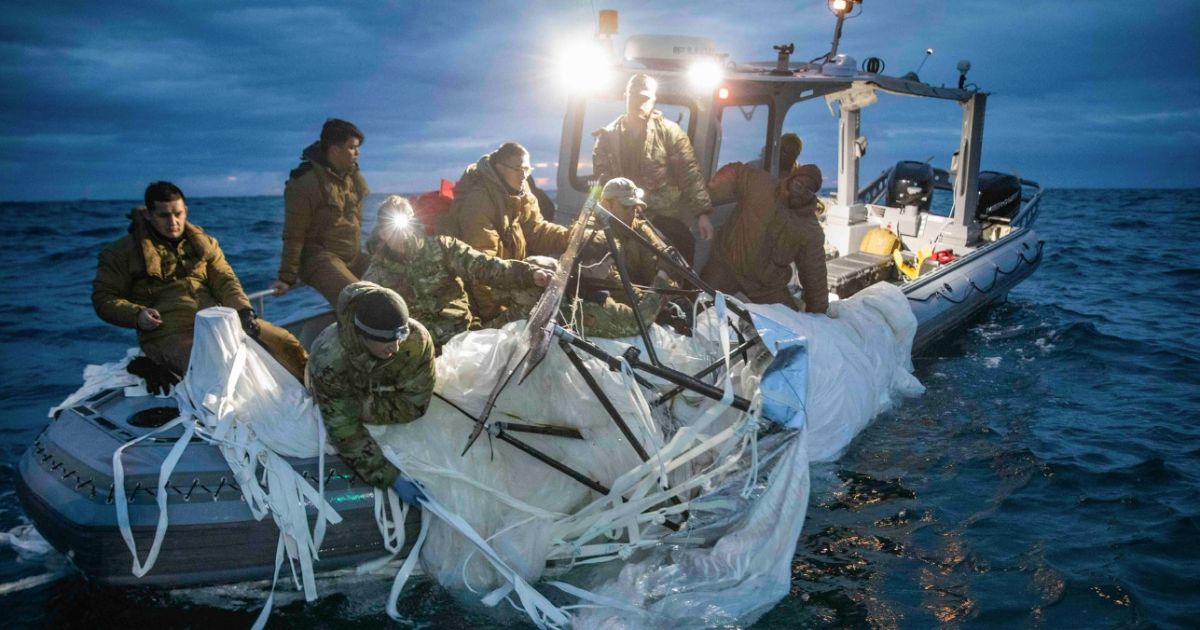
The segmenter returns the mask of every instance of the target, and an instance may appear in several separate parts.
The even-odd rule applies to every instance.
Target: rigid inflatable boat
[[[718,53],[715,41],[695,37],[639,36],[628,39],[621,62],[609,62],[597,75],[608,79],[571,97],[564,121],[558,173],[558,205],[563,208],[582,208],[583,218],[598,212],[590,198],[588,134],[620,111],[621,88],[630,74],[644,71],[659,80],[659,105],[690,134],[703,173],[710,177],[726,158],[726,147],[762,147],[763,166],[778,176],[779,145],[794,105],[821,100],[838,119],[837,185],[822,214],[830,291],[847,302],[877,283],[893,284],[904,297],[916,323],[913,352],[961,330],[964,323],[1000,300],[1037,268],[1044,245],[1033,230],[1042,191],[1037,184],[1009,174],[980,171],[986,93],[967,85],[952,89],[923,83],[913,74],[895,78],[876,71],[878,66],[833,53],[813,62],[790,62],[791,47],[779,45],[777,61],[737,65]],[[87,577],[104,584],[170,588],[270,579],[279,568],[280,528],[271,518],[257,518],[219,447],[195,437],[164,482],[159,475],[185,429],[161,430],[179,414],[175,399],[127,394],[126,382],[88,390],[58,410],[19,463],[18,494],[36,529]],[[860,132],[862,110],[875,105],[881,94],[900,94],[959,106],[962,124],[955,162],[946,170],[921,162],[900,162],[865,187],[859,187],[859,163],[867,144]],[[288,458],[289,466],[314,487],[323,486],[324,499],[341,517],[319,540],[318,572],[353,567],[385,555],[385,533],[381,533],[377,493],[336,457]],[[598,360],[601,368],[628,364],[660,380],[637,382],[649,399],[683,389],[714,400],[723,395],[713,380],[721,365],[675,373],[652,362],[595,345],[549,318],[530,329],[534,346],[552,338]],[[170,518],[152,567],[139,577],[131,571],[130,543],[122,537],[122,519],[136,549],[150,549],[161,526],[163,504]],[[289,319],[272,313],[307,345],[332,318],[328,313]],[[411,509],[404,524],[402,558],[421,530],[421,512]],[[896,244],[887,252],[863,250],[873,229],[894,234]],[[751,326],[733,331],[748,335],[726,348],[725,361],[759,340]],[[123,450],[123,487],[114,482],[113,452],[140,438],[140,442]],[[654,523],[678,526],[688,512],[668,511]],[[719,68],[698,84],[694,67]],[[502,434],[495,423],[487,426],[491,438]],[[462,412],[483,427],[487,420]]]

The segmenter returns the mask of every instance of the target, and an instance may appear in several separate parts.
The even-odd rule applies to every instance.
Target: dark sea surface
[[[1036,228],[1047,243],[1043,266],[999,307],[915,360],[917,375],[929,391],[874,421],[836,464],[815,468],[812,503],[793,566],[793,591],[755,627],[1079,627],[1084,628],[1197,627],[1200,619],[1200,258],[1200,190],[1048,190]],[[16,462],[47,421],[46,410],[79,387],[83,365],[115,360],[135,341],[132,332],[104,324],[91,311],[90,285],[99,248],[124,233],[130,202],[0,203],[0,501],[0,533],[27,523],[14,492]],[[226,610],[198,601],[91,585],[52,556],[19,557],[11,546],[0,546],[0,622],[6,626],[95,627],[249,627],[258,609]],[[218,238],[248,291],[266,287],[277,265],[283,205],[278,197],[190,200],[191,218]],[[276,608],[272,627],[336,627],[389,622],[382,611],[386,582]],[[400,605],[415,625],[440,628],[505,627],[522,622],[466,608],[434,584],[411,585]],[[267,317],[314,303],[311,296],[293,294],[268,309]]]

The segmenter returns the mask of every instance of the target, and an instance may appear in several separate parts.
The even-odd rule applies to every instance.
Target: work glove
[[[402,502],[412,506],[419,507],[419,500],[427,500],[427,497],[419,484],[414,480],[402,474],[395,479],[392,485],[392,489],[396,492]]]
[[[131,374],[141,377],[145,381],[147,391],[157,395],[164,395],[168,393],[171,387],[180,381],[180,377],[167,367],[156,363],[147,357],[141,355],[131,360],[127,365],[127,371]]]
[[[251,308],[239,309],[238,313],[243,331],[249,336],[254,339],[258,339],[261,332],[261,327],[258,322],[256,312]]]

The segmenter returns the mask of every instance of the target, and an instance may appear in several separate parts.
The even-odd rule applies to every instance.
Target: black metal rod
[[[651,365],[635,357],[627,356],[626,359],[634,369],[638,369],[717,401],[724,399],[724,391],[674,369]],[[595,345],[578,337],[561,326],[556,326],[555,333],[573,346],[603,361],[614,371],[619,369],[619,361]],[[742,411],[749,411],[750,401],[743,397],[735,395],[731,406]]]
[[[667,266],[677,274],[686,279],[699,289],[711,295],[715,295],[715,289],[702,280],[699,276],[681,256],[674,250],[675,257],[670,255],[671,246],[667,251],[661,250],[653,243],[619,219],[602,206],[598,205],[597,210],[601,216],[607,217],[612,227],[621,233],[628,236],[641,246],[659,255],[659,262]],[[745,322],[751,322],[750,314],[738,305],[730,304],[729,309]],[[665,241],[660,232],[653,225],[647,221],[647,226]]]
[[[538,425],[500,421],[493,423],[504,430],[566,438],[582,440],[584,438],[579,430],[571,427],[544,425]]]
[[[746,352],[749,348],[758,343],[759,339],[756,337],[745,341],[731,352],[731,362],[738,362],[739,356],[744,359],[746,358]],[[683,391],[684,387],[678,385],[660,395],[649,404],[653,407],[660,406]],[[711,364],[694,375],[694,378],[701,379],[715,372],[726,364],[722,358]]]
[[[537,425],[499,421],[494,423],[501,426],[507,430],[575,439],[584,439],[580,431],[576,428],[548,425]],[[434,396],[443,401],[472,421],[478,423],[479,419],[465,410],[457,404],[438,393],[434,392]]]
[[[475,418],[476,426],[473,430],[460,456],[464,456],[481,434],[487,427],[487,420],[499,396],[506,387],[521,366],[521,364],[529,354],[528,349],[519,362],[507,375],[501,383],[499,382],[493,389],[485,403],[483,411],[480,417]],[[506,362],[506,370],[508,365]]]
[[[478,418],[465,410],[460,406],[437,392],[433,392],[433,396],[443,401],[458,411],[463,415],[475,422],[479,422]]]
[[[700,289],[688,289],[673,287],[668,287],[650,286],[634,284],[634,288],[638,289],[644,292],[651,292],[668,295],[690,296],[694,294],[702,292]],[[599,280],[587,280],[585,286],[591,289],[614,290],[619,290],[623,288],[621,284]]]
[[[649,460],[648,454],[597,382],[576,352],[565,341],[560,340],[559,344],[574,366],[584,379],[587,384],[621,432],[630,443],[641,460],[645,462]]]
[[[611,222],[608,214],[600,214],[601,220],[610,252],[613,256],[617,266],[622,286],[627,297],[628,302],[631,306],[643,342],[651,362],[655,365],[660,365],[650,337],[646,324],[638,307],[640,302],[639,298],[633,289],[624,252],[618,246]]]
[[[603,495],[610,493],[608,488],[573,469],[553,459],[513,436],[501,430],[495,437],[513,446],[541,462],[559,471],[591,489]]]

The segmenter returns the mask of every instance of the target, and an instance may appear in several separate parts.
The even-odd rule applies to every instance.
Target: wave
[[[1108,222],[1109,226],[1115,229],[1126,230],[1140,230],[1153,228],[1155,226],[1148,221],[1141,219],[1129,219],[1115,219]]]
[[[105,237],[115,239],[126,233],[125,227],[94,227],[96,228],[83,229],[72,234],[77,237]]]

